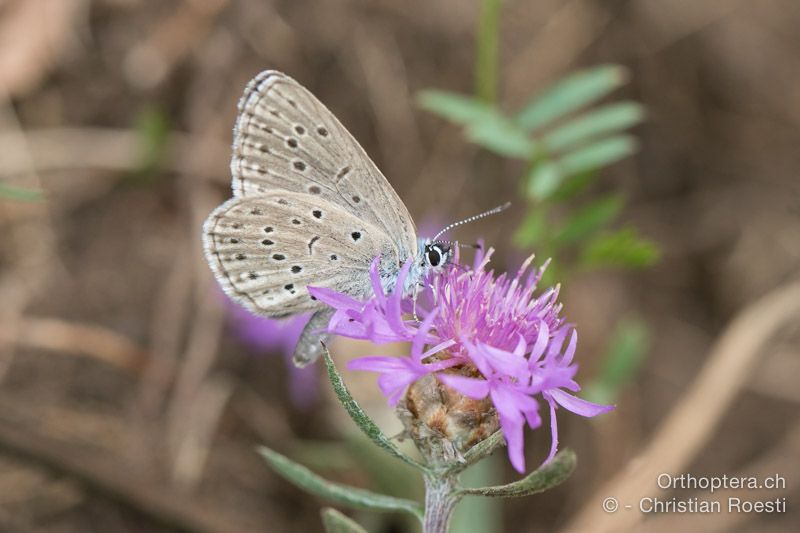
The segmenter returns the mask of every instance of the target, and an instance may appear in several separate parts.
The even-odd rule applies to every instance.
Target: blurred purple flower
[[[237,305],[229,305],[228,310],[231,323],[237,337],[244,343],[260,353],[281,354],[285,361],[289,379],[289,391],[292,402],[297,408],[308,409],[314,405],[318,399],[319,381],[316,365],[311,365],[304,368],[297,368],[292,361],[292,356],[303,329],[310,318],[310,314],[304,314],[282,319],[272,319],[256,315]]]
[[[612,410],[613,406],[597,405],[573,396],[562,389],[576,392],[581,389],[573,379],[578,367],[572,362],[577,342],[577,332],[559,316],[563,306],[557,302],[559,287],[549,288],[536,298],[534,293],[546,267],[529,270],[533,257],[527,259],[514,277],[504,274],[497,277],[485,269],[494,250],[490,249],[484,254],[478,251],[471,269],[456,265],[429,280],[416,309],[424,319],[422,323],[404,320],[404,315],[412,306],[410,299],[402,295],[409,264],[404,265],[393,291],[386,296],[380,283],[377,257],[371,268],[374,296],[362,303],[328,289],[308,288],[316,297],[336,309],[328,331],[344,336],[371,340],[377,344],[396,341],[413,341],[410,357],[366,357],[351,361],[347,368],[379,373],[379,385],[392,406],[397,404],[408,386],[427,374],[434,374],[441,382],[469,398],[477,400],[489,397],[496,410],[507,443],[510,461],[517,471],[524,472],[523,435],[525,423],[534,430],[542,424],[537,396],[541,396],[550,408],[552,440],[547,462],[556,454],[558,442],[556,411],[558,406],[583,416],[593,416]],[[455,366],[469,371],[456,373],[447,370]]]

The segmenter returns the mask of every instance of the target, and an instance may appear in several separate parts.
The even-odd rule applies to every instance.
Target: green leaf
[[[468,139],[486,149],[502,156],[528,160],[535,154],[536,144],[517,126],[510,120],[500,115],[484,119],[473,123],[467,128],[466,133]]]
[[[587,189],[597,175],[597,171],[595,170],[575,174],[564,179],[556,191],[550,196],[550,200],[556,202],[565,202],[572,199],[583,191]]]
[[[592,202],[572,215],[555,235],[554,240],[557,246],[567,246],[576,243],[604,227],[618,215],[624,204],[623,196],[615,194]]]
[[[464,127],[467,139],[499,155],[529,160],[534,152],[536,144],[515,123],[506,117],[496,108],[478,99],[448,92],[427,90],[419,93],[418,102],[422,107]]]
[[[597,170],[624,158],[634,153],[637,147],[636,139],[629,135],[618,135],[583,146],[562,156],[557,160],[546,159],[533,165],[526,177],[527,185],[527,192],[530,198],[540,201],[555,199],[563,200],[588,185]],[[575,177],[575,182],[567,178]]]
[[[659,247],[653,242],[639,237],[637,231],[633,228],[625,228],[616,232],[602,234],[593,239],[583,251],[579,263],[585,268],[613,266],[632,268],[642,268],[654,264],[660,257]]]
[[[326,471],[357,469],[360,465],[353,461],[352,455],[343,442],[335,441],[321,441],[302,439],[293,439],[286,443],[286,447],[292,451],[292,457],[312,469],[322,469]],[[372,447],[371,441],[368,446]]]
[[[408,464],[426,472],[428,468],[401,452],[382,432],[378,427],[366,414],[351,395],[335,366],[326,347],[323,354],[329,377],[336,395],[352,419],[365,435],[377,445]]]
[[[342,513],[332,508],[323,508],[321,512],[321,516],[326,533],[367,533],[367,531],[357,523]]]
[[[452,122],[465,126],[485,120],[494,120],[503,115],[492,106],[476,98],[446,91],[432,90],[426,90],[418,93],[417,102],[423,108]]]
[[[478,488],[463,488],[459,490],[459,496],[469,495],[506,498],[513,497],[523,497],[542,492],[554,487],[566,480],[574,470],[576,463],[576,456],[571,450],[565,449],[557,454],[550,462],[544,465],[521,480],[504,485]]]
[[[596,403],[609,404],[614,402],[626,384],[630,382],[637,372],[647,355],[649,342],[649,334],[647,326],[641,319],[631,318],[620,321],[617,325],[603,356],[601,369],[597,377],[585,389],[585,399]]]
[[[517,116],[517,121],[524,130],[531,132],[587,105],[601,98],[623,84],[627,79],[627,73],[625,69],[616,65],[604,65],[577,72],[557,82],[542,94],[529,102]]]
[[[557,163],[550,161],[546,161],[533,166],[526,177],[527,185],[527,194],[533,199],[540,201],[544,201],[550,198],[558,189],[562,183],[563,176],[561,169]]]
[[[545,205],[531,206],[525,218],[514,234],[513,239],[514,245],[520,248],[527,248],[536,246],[545,238],[547,226],[547,209]]]
[[[422,507],[416,502],[375,493],[367,490],[327,481],[305,467],[266,447],[261,446],[257,449],[261,455],[276,472],[288,481],[300,488],[314,495],[345,505],[357,508],[381,511],[406,511],[421,520],[423,515]]]
[[[641,122],[644,116],[643,107],[635,102],[623,102],[608,105],[586,113],[556,128],[543,137],[543,141],[547,150],[551,152],[561,152],[584,143],[591,139],[626,129]]]
[[[637,148],[637,143],[634,137],[627,135],[619,135],[590,144],[562,156],[559,162],[560,171],[565,175],[570,175],[599,169],[618,161],[634,153]]]
[[[46,197],[43,192],[39,190],[28,189],[0,183],[0,197],[4,197],[16,201],[37,201],[42,200]]]

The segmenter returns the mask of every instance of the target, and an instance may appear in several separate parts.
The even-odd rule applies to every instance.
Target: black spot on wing
[[[350,173],[351,169],[349,166],[346,166],[343,168],[337,173],[335,182],[338,182],[346,176],[346,175]]]
[[[312,254],[312,249],[313,245],[321,238],[319,236],[315,236],[309,241],[308,246],[309,254]]]

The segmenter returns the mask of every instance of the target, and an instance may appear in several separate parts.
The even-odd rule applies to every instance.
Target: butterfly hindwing
[[[380,228],[349,213],[337,205],[315,195],[284,191],[274,191],[258,196],[232,199],[219,206],[208,218],[204,226],[204,248],[207,260],[224,290],[233,299],[254,312],[270,316],[281,316],[320,309],[320,303],[311,299],[306,285],[325,287],[357,297],[365,297],[369,289],[369,267],[374,257],[381,255],[383,265],[400,265],[400,255],[394,244]]]

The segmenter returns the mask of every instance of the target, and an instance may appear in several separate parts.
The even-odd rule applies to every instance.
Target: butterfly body
[[[385,291],[393,287],[403,264],[411,258],[413,262],[404,288],[410,293],[431,269],[444,267],[450,259],[449,249],[442,244],[418,241],[413,220],[398,195],[358,143],[326,107],[296,81],[277,71],[264,71],[249,83],[240,102],[235,128],[231,166],[233,197],[214,210],[204,224],[203,237],[206,260],[228,296],[254,313],[272,317],[315,312],[296,350],[295,362],[301,365],[311,363],[320,353],[318,330],[323,329],[330,312],[307,292],[307,285],[330,288],[360,299],[371,295],[369,268],[376,255],[381,257],[380,274]]]

